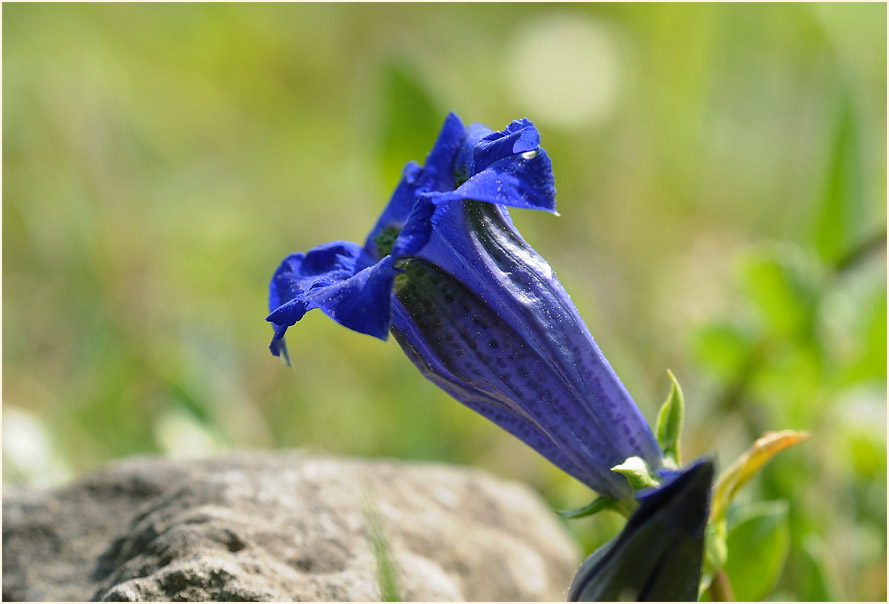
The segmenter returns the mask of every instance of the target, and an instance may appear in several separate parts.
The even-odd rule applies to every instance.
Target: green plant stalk
[[[715,574],[709,588],[710,594],[713,601],[728,602],[732,602],[736,601],[730,582],[724,570],[720,569]]]
[[[376,507],[368,496],[365,515],[367,526],[367,535],[376,563],[376,573],[381,602],[398,602],[402,601],[400,597],[396,565],[393,559],[389,545],[384,533],[382,519]]]

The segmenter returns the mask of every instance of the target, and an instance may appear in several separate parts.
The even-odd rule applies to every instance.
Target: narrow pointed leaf
[[[869,210],[868,180],[865,175],[862,153],[862,122],[856,112],[852,96],[845,89],[835,109],[832,139],[827,164],[821,171],[824,179],[812,235],[815,246],[821,257],[829,261],[836,261],[860,235]]]
[[[684,418],[684,397],[680,386],[672,372],[667,370],[671,381],[671,390],[666,400],[661,407],[657,418],[656,431],[656,437],[664,453],[666,459],[672,460],[678,467],[681,462],[680,451],[680,442]]]

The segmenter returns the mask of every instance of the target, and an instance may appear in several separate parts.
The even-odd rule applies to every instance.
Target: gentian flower
[[[271,353],[288,357],[283,334],[309,310],[317,307],[345,327],[386,340],[389,330],[411,360],[427,378],[458,400],[526,442],[556,465],[602,495],[616,499],[632,499],[633,492],[625,478],[610,469],[633,455],[643,458],[653,470],[661,466],[662,452],[639,410],[598,347],[571,300],[546,261],[527,244],[512,223],[506,206],[555,212],[555,191],[551,163],[534,125],[527,119],[515,121],[497,133],[477,123],[466,128],[455,114],[450,114],[424,166],[409,162],[391,200],[362,246],[341,240],[288,256],[276,271],[270,285],[268,321],[275,325]]]
[[[583,562],[569,590],[568,601],[697,601],[703,562],[706,524],[709,516],[711,489],[714,473],[713,461],[705,460],[691,465],[680,472],[676,472],[660,487],[639,493],[639,506],[632,514],[619,535],[595,551]]]

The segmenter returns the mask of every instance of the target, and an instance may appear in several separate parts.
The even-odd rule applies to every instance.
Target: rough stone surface
[[[563,600],[580,559],[578,549],[547,505],[527,487],[475,470],[442,465],[347,459],[290,452],[241,454],[199,461],[136,459],[112,465],[68,487],[52,491],[5,491],[3,498],[3,599],[36,601],[83,600],[132,601],[379,601],[382,597],[378,570],[380,561],[391,560],[397,596],[403,600],[442,601],[516,601]]]

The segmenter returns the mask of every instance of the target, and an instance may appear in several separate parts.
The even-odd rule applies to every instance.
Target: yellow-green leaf
[[[711,522],[718,522],[724,518],[729,505],[738,491],[750,481],[762,468],[768,461],[778,453],[809,438],[809,434],[805,432],[788,430],[773,432],[768,432],[760,438],[726,470],[721,475],[717,482],[711,515]]]

